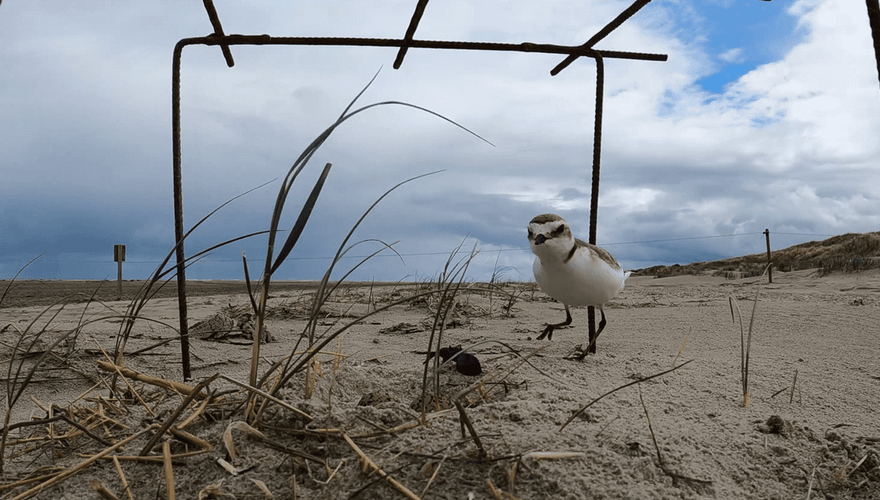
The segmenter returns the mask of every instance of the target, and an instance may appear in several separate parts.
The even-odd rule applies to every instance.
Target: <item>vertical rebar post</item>
[[[766,237],[767,262],[767,266],[768,273],[769,283],[772,283],[772,264],[770,244],[770,236],[769,229],[765,229],[764,233]]]
[[[182,51],[186,41],[181,39],[175,46],[173,54],[172,79],[172,137],[173,159],[173,178],[175,229],[175,246],[177,270],[176,274],[177,284],[182,366],[184,380],[189,380],[191,376],[188,335],[185,264],[182,188],[180,126],[180,70]]]
[[[596,244],[599,189],[603,109],[604,79],[604,61],[602,55],[599,51],[594,51],[596,64],[596,87],[593,146],[591,194],[589,238],[590,244]],[[596,352],[596,340],[595,307],[588,306],[589,349],[582,354],[581,358],[587,354]]]
[[[872,32],[872,36],[878,73],[878,79],[880,79],[880,0],[866,0],[869,22]]]

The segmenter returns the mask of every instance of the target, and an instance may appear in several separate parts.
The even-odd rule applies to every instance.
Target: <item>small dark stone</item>
[[[477,376],[483,373],[479,360],[474,356],[468,353],[458,354],[456,361],[456,367],[458,372],[464,375],[471,376]]]
[[[790,430],[791,424],[787,422],[778,415],[774,415],[769,417],[766,422],[758,425],[758,430],[761,432],[771,434],[787,435],[789,430]]]
[[[479,360],[473,355],[466,353],[459,354],[462,350],[462,346],[449,347],[439,349],[439,354],[444,363],[457,354],[459,355],[455,358],[456,368],[459,373],[470,376],[476,376],[482,374],[482,369]],[[428,356],[429,359],[433,358],[435,354],[432,351]]]

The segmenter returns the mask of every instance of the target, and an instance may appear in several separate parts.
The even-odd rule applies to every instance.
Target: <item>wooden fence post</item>
[[[770,236],[769,229],[765,229],[764,233],[766,237],[767,257],[768,269],[768,273],[769,283],[772,283],[772,265],[770,245]]]

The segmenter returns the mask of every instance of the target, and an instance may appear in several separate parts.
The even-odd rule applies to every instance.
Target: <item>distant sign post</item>
[[[125,260],[125,253],[126,249],[125,245],[118,245],[114,245],[114,261],[117,262],[117,294],[119,299],[123,298],[122,297],[122,264]]]

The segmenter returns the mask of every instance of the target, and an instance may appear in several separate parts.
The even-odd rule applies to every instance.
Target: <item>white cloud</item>
[[[363,236],[402,239],[401,251],[415,253],[454,248],[463,236],[453,230],[431,233],[426,227],[473,228],[472,237],[490,248],[524,247],[523,227],[535,214],[557,210],[585,233],[588,223],[595,64],[581,59],[554,78],[547,73],[562,57],[549,55],[411,50],[401,70],[390,69],[396,50],[371,48],[233,47],[237,66],[227,69],[216,47],[188,47],[183,58],[182,107],[185,212],[188,224],[231,196],[284,173],[301,150],[333,120],[383,63],[386,67],[361,103],[399,99],[439,111],[497,144],[492,148],[441,120],[410,110],[390,108],[370,111],[342,126],[319,152],[302,180],[311,179],[325,161],[335,165],[301,252],[323,255],[333,249],[322,243],[395,182],[438,168],[447,172],[406,186],[389,197],[363,227]],[[600,241],[627,242],[782,228],[825,233],[876,230],[880,187],[878,131],[880,127],[880,95],[864,4],[858,0],[801,0],[789,9],[807,35],[778,60],[756,68],[718,94],[709,94],[694,83],[717,70],[718,61],[743,62],[745,43],[718,56],[711,52],[694,3],[683,1],[649,5],[598,45],[601,49],[668,53],[668,63],[607,59],[599,229]],[[14,69],[0,74],[0,106],[10,117],[0,123],[6,181],[0,187],[0,230],[15,232],[0,245],[3,255],[35,255],[48,248],[73,244],[52,237],[56,212],[85,213],[111,229],[113,242],[141,241],[171,230],[170,62],[175,40],[211,31],[204,13],[194,6],[119,5],[96,14],[77,8],[60,13],[37,1],[4,5],[0,23],[0,67]],[[627,2],[457,2],[429,4],[417,38],[580,44],[625,8]],[[413,4],[405,0],[366,4],[323,0],[267,5],[216,2],[227,31],[283,35],[399,37],[406,29]],[[277,183],[234,204],[204,232],[200,245],[264,227]],[[613,251],[621,262],[702,257],[699,252],[753,253],[749,239],[659,250],[638,245],[619,245]],[[135,231],[94,214],[122,212],[107,195],[128,189],[146,192],[122,219],[139,221]],[[531,256],[504,252],[504,259],[526,269]],[[297,211],[310,181],[299,183],[290,210]],[[21,200],[51,209],[20,215]],[[437,262],[424,257],[420,273],[431,275]],[[229,251],[260,254],[244,244]],[[128,30],[149,20],[150,30]],[[60,184],[46,187],[47,174]]]
[[[744,56],[742,48],[733,48],[719,54],[718,58],[728,63],[740,63],[745,62],[746,58]]]

